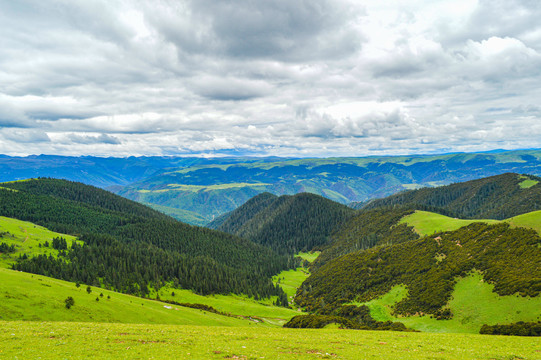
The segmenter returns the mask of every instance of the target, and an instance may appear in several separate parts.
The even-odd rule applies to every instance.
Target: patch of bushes
[[[512,324],[504,325],[483,325],[480,330],[480,334],[497,335],[527,336],[541,336],[541,321],[537,322],[524,322],[520,321]]]

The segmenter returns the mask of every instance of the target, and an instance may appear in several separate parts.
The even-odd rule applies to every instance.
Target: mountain
[[[350,217],[354,214],[354,210],[343,205],[317,195],[307,193],[303,193],[291,196],[285,195],[278,197],[269,193],[263,193],[253,198],[224,218],[220,218],[209,226],[253,241],[268,247],[280,254],[289,255],[295,254],[301,251],[308,251],[327,243],[328,237]]]
[[[376,209],[359,212],[351,218],[332,235],[327,245],[322,247],[322,252],[312,264],[312,268],[316,269],[328,262],[343,255],[361,250],[365,250],[377,246],[386,246],[400,243],[412,240],[418,239],[419,235],[415,232],[413,227],[398,222],[406,216],[414,212],[410,209],[397,208],[399,209]]]
[[[296,298],[296,303],[316,311],[323,303],[333,308],[354,300],[363,301],[375,298],[388,292],[394,285],[405,285],[408,290],[408,297],[397,304],[395,310],[396,314],[409,315],[421,312],[431,314],[435,314],[444,307],[451,297],[456,278],[463,276],[474,270],[481,271],[486,281],[494,285],[494,291],[500,295],[511,295],[517,293],[523,296],[536,297],[541,291],[541,250],[539,246],[541,239],[536,231],[522,228],[510,228],[508,224],[491,225],[480,223],[475,223],[454,231],[436,234],[390,246],[378,247],[345,255],[323,265],[306,280]]]
[[[537,210],[541,188],[538,177],[515,174],[504,174],[498,176],[435,188],[410,191],[371,202],[334,232],[311,267],[311,274],[298,290],[294,302],[312,312],[317,318],[295,319],[300,324],[319,324],[332,315],[351,321],[357,317],[346,315],[368,306],[373,319],[380,321],[398,321],[417,329],[445,329],[449,331],[479,331],[483,324],[493,325],[521,321],[537,322],[541,317],[541,242],[540,231],[541,211]],[[468,214],[471,219],[460,219],[426,211],[428,207],[441,213]],[[484,219],[490,215],[501,220]]]
[[[509,173],[481,179],[437,188],[427,188],[403,192],[386,198],[372,201],[361,208],[368,209],[408,205],[420,208],[435,209],[448,215],[464,218],[481,218],[502,219],[541,209],[541,178],[530,175],[522,175]]]
[[[241,159],[236,163],[215,163],[197,164],[180,168],[164,169],[149,177],[115,190],[118,194],[140,202],[180,209],[200,216],[210,222],[225,213],[232,211],[257,194],[267,192],[277,195],[292,195],[303,192],[310,192],[344,204],[366,201],[387,196],[405,190],[438,186],[512,172],[541,175],[541,150],[525,150],[491,153],[455,154],[424,156],[306,159],[266,159],[245,161]],[[188,218],[178,217],[184,221],[193,221]]]
[[[117,158],[52,156],[48,155],[21,157],[0,156],[0,181],[10,181],[30,178],[47,177],[61,178],[108,189],[120,195],[144,204],[190,224],[205,225],[220,216],[235,209],[254,196],[264,192],[280,195],[292,195],[303,192],[310,192],[344,204],[359,202],[363,203],[375,198],[381,198],[404,190],[438,186],[512,172],[541,176],[541,150],[519,150],[481,153],[465,153],[438,155],[392,156],[353,158],[328,158],[302,159],[269,157],[265,158],[238,157],[232,158],[193,158],[158,156]]]
[[[270,277],[291,264],[291,259],[285,256],[279,256],[269,249],[244,239],[221,232],[184,224],[143,205],[91,186],[69,181],[52,179],[34,179],[0,184],[0,215],[32,222],[54,231],[77,236],[83,243],[64,244],[64,251],[58,257],[42,255],[30,257],[24,256],[14,265],[15,269],[54,277],[70,281],[76,281],[145,296],[153,289],[158,289],[167,282],[178,287],[190,289],[202,294],[219,293],[241,293],[263,297],[274,295],[286,296],[281,289],[273,285]]]

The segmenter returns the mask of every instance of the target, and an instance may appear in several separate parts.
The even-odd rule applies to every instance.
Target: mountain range
[[[482,153],[464,153],[440,155],[350,158],[304,159],[278,158],[210,158],[148,157],[110,158],[46,156],[14,157],[0,156],[0,182],[39,177],[51,177],[77,181],[107,189],[128,198],[145,204],[187,223],[198,225],[205,225],[226,213],[234,210],[256,195],[267,192],[277,195],[292,195],[303,192],[313,193],[343,204],[350,204],[354,207],[362,207],[366,201],[387,196],[404,190],[433,187],[498,175],[509,172],[541,176],[541,150],[519,150]]]

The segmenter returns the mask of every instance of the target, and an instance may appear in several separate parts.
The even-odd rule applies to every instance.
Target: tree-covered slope
[[[383,199],[375,200],[365,205],[362,209],[371,209],[383,207],[404,206],[412,206],[422,209],[432,209],[450,216],[465,218],[480,218],[503,219],[541,209],[541,178],[530,175],[521,175],[513,173],[507,173],[501,175],[435,188],[426,188],[399,193]]]
[[[303,251],[309,251],[316,247],[326,244],[330,235],[354,214],[354,210],[343,205],[313,194],[303,193],[292,196],[285,195],[278,197],[265,193],[254,198],[231,213],[225,220],[221,220],[217,229],[228,232],[246,238],[270,248],[281,254],[293,254]]]
[[[159,287],[166,281],[204,294],[232,292],[263,296],[286,295],[272,284],[270,277],[288,266],[290,259],[278,255],[266,248],[244,239],[213,230],[186,225],[142,205],[102,190],[77,183],[52,179],[39,179],[0,184],[0,215],[32,222],[46,227],[51,230],[79,236],[85,245],[74,244],[59,258],[40,256],[20,260],[14,267],[19,270],[38,273],[71,281],[78,281],[108,287],[120,291],[145,295],[150,287]]]
[[[377,209],[359,212],[351,218],[332,235],[328,245],[324,247],[322,252],[313,263],[313,268],[317,268],[334,259],[349,253],[367,249],[378,246],[390,245],[417,239],[419,237],[414,231],[413,227],[403,224],[399,224],[400,220],[406,216],[413,213],[413,210],[396,208],[398,209]]]
[[[482,272],[485,280],[494,285],[494,291],[500,295],[519,294],[523,296],[537,296],[541,291],[541,239],[536,231],[522,228],[511,228],[505,223],[493,225],[475,223],[454,231],[436,234],[390,246],[377,247],[348,254],[327,263],[317,269],[303,284],[296,297],[297,303],[313,311],[317,311],[326,307],[335,308],[354,300],[363,301],[372,299],[389,291],[394,285],[406,285],[409,295],[396,305],[395,311],[400,314],[430,313],[438,315],[450,298],[456,279],[475,269]]]

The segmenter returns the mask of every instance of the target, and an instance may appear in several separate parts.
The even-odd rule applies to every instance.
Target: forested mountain
[[[419,237],[412,229],[405,224],[397,224],[406,215],[413,213],[412,209],[398,209],[377,209],[360,212],[351,218],[332,235],[328,245],[324,247],[322,252],[312,265],[313,270],[334,259],[347,254],[361,250],[365,250],[376,246],[391,245],[407,241],[418,239]]]
[[[372,209],[384,207],[403,206],[412,206],[417,208],[434,210],[446,215],[462,218],[480,218],[503,219],[541,209],[541,178],[530,175],[522,175],[510,173],[436,188],[426,188],[408,191],[393,195],[383,199],[375,200],[363,206],[362,209]]]
[[[72,281],[77,281],[130,293],[147,295],[149,286],[159,288],[165,281],[204,294],[215,293],[242,293],[264,297],[271,295],[285,296],[282,290],[272,284],[270,277],[281,270],[293,265],[291,258],[278,255],[269,249],[245,239],[213,230],[186,225],[142,205],[94,187],[62,180],[47,179],[0,183],[0,215],[33,222],[55,231],[79,236],[85,245],[72,244],[59,258],[41,256],[20,260],[13,268]]]
[[[281,254],[288,255],[294,254],[300,251],[307,251],[327,243],[329,235],[349,219],[355,211],[343,205],[313,194],[303,193],[292,196],[285,195],[278,197],[268,193],[264,193],[253,198],[245,204],[222,219],[212,224],[216,229],[228,232],[245,238],[268,247]]]
[[[500,295],[509,295],[517,293],[523,296],[537,296],[541,291],[541,239],[536,231],[522,228],[510,228],[508,224],[489,225],[482,223],[475,223],[455,231],[436,234],[390,246],[383,246],[351,253],[328,262],[315,271],[303,284],[296,297],[296,303],[313,311],[318,311],[326,307],[335,308],[354,300],[362,301],[374,298],[387,292],[395,285],[407,285],[409,296],[397,304],[395,312],[405,315],[420,313],[437,314],[449,300],[457,277],[462,276],[475,269],[483,272],[485,280],[495,285],[494,291]]]
[[[264,192],[269,192],[275,195],[292,195],[303,192],[310,192],[344,204],[363,202],[393,194],[404,190],[438,186],[512,172],[541,176],[541,150],[520,150],[483,153],[460,153],[456,154],[346,158],[300,159],[271,157],[265,158],[236,157],[226,158],[144,157],[112,158],[51,156],[45,155],[22,157],[0,156],[0,182],[37,177],[51,177],[77,181],[111,190],[130,199],[138,201],[190,224],[205,225],[223,214],[235,209],[254,196]]]
[[[264,159],[233,163],[209,163],[173,169],[165,169],[150,177],[116,190],[117,193],[134,200],[184,210],[204,218],[209,222],[227,212],[232,211],[252,197],[260,193],[267,192],[277,195],[291,195],[303,192],[310,192],[344,204],[355,202],[362,202],[390,195],[404,190],[445,185],[455,182],[461,182],[511,172],[541,175],[541,150],[525,150],[493,153],[454,154],[431,156],[418,156],[306,159]],[[187,221],[193,221],[186,217],[181,217]]]

